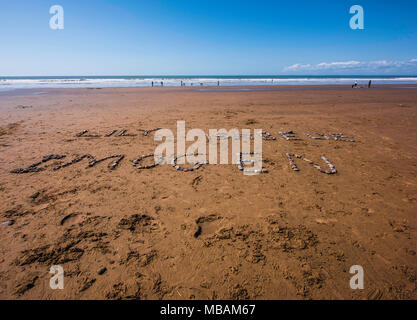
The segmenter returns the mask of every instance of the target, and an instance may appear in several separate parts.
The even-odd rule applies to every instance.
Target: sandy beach
[[[386,85],[367,89],[354,89],[344,86],[334,86],[230,88],[145,88],[49,89],[0,92],[0,299],[417,299],[417,245],[417,86]],[[187,129],[260,129],[269,131],[277,140],[263,140],[263,164],[269,173],[246,177],[235,165],[205,165],[193,172],[178,172],[170,165],[162,165],[148,170],[138,170],[131,163],[139,156],[153,153],[157,145],[152,132],[145,136],[138,129],[168,128],[175,132],[177,120],[185,120]],[[108,168],[114,158],[88,168],[88,159],[57,170],[53,169],[86,153],[98,159],[112,155],[125,155],[114,171]],[[325,156],[337,169],[337,174],[324,174],[305,161],[294,158],[299,171],[292,170],[285,153],[301,155],[324,167],[321,156]],[[365,287],[362,291],[349,288],[350,269],[355,264],[364,268]],[[52,265],[61,265],[65,273],[65,290],[52,290],[49,285]],[[61,159],[51,159],[35,167],[41,170],[20,174],[11,172],[38,162],[48,155],[66,155]],[[302,140],[286,141],[278,133],[291,131]],[[330,133],[341,133],[356,142],[336,141]],[[330,140],[312,140],[305,133],[315,136],[319,133],[329,136]],[[105,137],[112,129],[134,135]],[[100,137],[76,137],[83,129]],[[153,159],[144,159],[143,164],[150,165]]]

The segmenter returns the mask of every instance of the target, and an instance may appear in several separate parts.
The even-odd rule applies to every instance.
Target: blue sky
[[[177,0],[124,1],[120,0],[0,0],[0,76],[47,75],[266,75],[297,74],[319,75],[344,74],[392,74],[417,75],[417,1],[395,1],[361,0],[353,1],[295,0],[291,1]],[[365,15],[365,30],[352,30],[349,26],[350,15],[349,8],[356,4],[362,5]],[[50,13],[49,8],[53,5],[61,5],[64,9],[64,30],[53,30],[49,28]]]

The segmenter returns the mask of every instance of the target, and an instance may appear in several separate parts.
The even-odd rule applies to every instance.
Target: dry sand
[[[200,91],[194,88],[58,89],[18,91],[0,94],[0,224],[0,299],[333,299],[416,299],[417,167],[417,89],[386,87],[355,89],[340,87],[286,87],[278,90],[250,91]],[[125,129],[134,134],[136,129],[167,128],[175,130],[177,120],[185,120],[187,129],[200,128],[207,132],[209,128],[261,128],[276,136],[277,141],[263,141],[264,166],[270,173],[246,177],[233,165],[207,165],[194,172],[177,172],[170,164],[143,171],[133,168],[132,161],[138,156],[153,152],[158,143],[153,141],[153,136],[77,138],[76,134],[85,129],[102,135],[114,129]],[[98,158],[113,154],[124,154],[125,158],[114,171],[108,169],[108,161],[87,169],[87,160],[57,171],[52,167],[87,153]],[[320,156],[324,155],[339,169],[336,175],[323,174],[302,160],[297,160],[299,172],[291,170],[285,152],[301,154],[323,166]],[[341,132],[355,139],[356,143],[310,140],[304,133]],[[42,171],[24,174],[11,174],[11,170],[28,166],[49,154],[65,154],[65,159],[53,160],[41,165]],[[49,267],[61,264],[65,272],[65,290],[52,290],[49,286]],[[352,290],[349,286],[351,265],[362,265],[365,273],[365,290]],[[293,130],[303,141],[285,141],[278,132]],[[201,235],[194,237],[200,227]]]

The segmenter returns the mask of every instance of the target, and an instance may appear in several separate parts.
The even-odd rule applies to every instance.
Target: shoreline
[[[271,91],[283,91],[306,90],[328,90],[332,89],[339,90],[349,90],[366,89],[371,90],[380,89],[417,89],[417,84],[376,84],[369,88],[365,85],[357,88],[353,88],[349,85],[342,84],[328,85],[319,85],[313,84],[311,85],[267,85],[223,86],[192,86],[183,87],[177,86],[155,87],[103,87],[81,88],[36,88],[0,90],[0,96],[40,95],[63,93],[74,93],[86,91],[92,91],[93,92],[97,90],[103,91],[122,90],[130,91],[141,90],[156,90],[165,92],[169,91],[173,92],[178,90],[184,92],[236,92],[243,91],[248,92]]]

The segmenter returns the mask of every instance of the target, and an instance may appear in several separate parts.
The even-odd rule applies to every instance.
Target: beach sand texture
[[[47,94],[31,94],[1,93],[0,105],[0,299],[11,299],[416,299],[417,245],[417,89],[386,87],[359,89],[324,87],[288,87],[281,90],[251,91],[201,91],[197,88],[49,89]],[[246,177],[235,165],[206,165],[194,172],[178,172],[169,164],[146,170],[136,170],[131,162],[139,156],[152,153],[159,142],[153,141],[154,133],[145,136],[136,129],[169,128],[175,133],[177,120],[185,120],[187,129],[249,128],[266,130],[278,138],[274,141],[263,141],[263,162],[269,173]],[[85,154],[100,158],[111,155],[126,155],[115,170],[108,169],[109,160],[87,169],[88,159],[54,172],[53,167]],[[301,155],[324,167],[321,156],[326,156],[339,172],[333,175],[323,174],[304,161],[295,158],[299,172],[292,171],[286,156],[287,152]],[[53,291],[49,286],[51,265],[62,265],[65,273],[65,289]],[[365,289],[353,291],[349,285],[351,265],[362,265],[365,273]],[[11,170],[27,167],[50,154],[66,155],[65,159],[53,159],[40,165],[41,171],[14,175]],[[331,140],[312,140],[304,134],[340,132],[355,139],[354,143]],[[302,141],[285,141],[278,133],[292,130]],[[139,135],[102,137],[108,132],[123,129]],[[96,138],[75,136],[84,129],[103,136]],[[151,164],[151,159],[145,159],[143,164]]]

